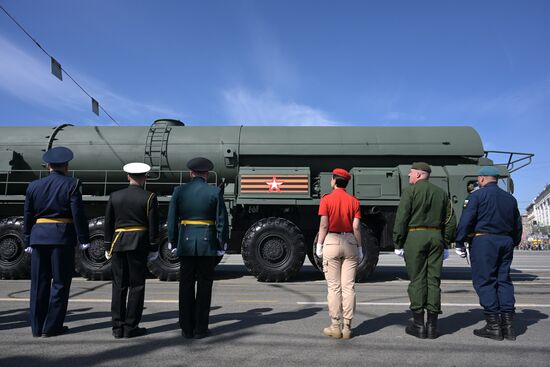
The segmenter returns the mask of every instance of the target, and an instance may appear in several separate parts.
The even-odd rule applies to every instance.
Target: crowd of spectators
[[[523,250],[538,251],[550,250],[550,244],[549,240],[540,240],[530,241],[524,240],[526,241],[522,241],[518,247],[519,250]]]

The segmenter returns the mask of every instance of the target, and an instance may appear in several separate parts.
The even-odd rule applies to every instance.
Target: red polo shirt
[[[322,197],[320,203],[318,215],[321,216],[328,216],[329,225],[328,232],[353,232],[353,218],[361,218],[360,205],[358,199],[346,192],[345,189],[336,187],[333,192]]]

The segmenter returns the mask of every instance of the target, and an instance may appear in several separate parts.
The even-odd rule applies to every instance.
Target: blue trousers
[[[471,264],[473,285],[480,300],[480,304],[484,309],[485,314],[504,313],[513,313],[515,309],[515,304],[514,289],[510,275],[510,269],[513,258],[514,245],[511,237],[507,236],[495,235],[488,234],[474,237],[471,250]]]
[[[32,333],[35,337],[44,334],[54,334],[61,331],[67,310],[71,282],[74,269],[74,246],[62,245],[35,245],[33,249],[31,260],[31,280],[30,303],[30,320]]]

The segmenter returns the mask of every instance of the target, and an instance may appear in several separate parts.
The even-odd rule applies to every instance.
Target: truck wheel
[[[356,281],[364,281],[371,277],[375,269],[378,262],[380,249],[379,246],[379,241],[375,235],[373,230],[371,229],[363,223],[361,230],[363,252],[364,256],[362,260],[358,265],[356,276]],[[318,233],[313,244],[313,252],[312,256],[315,260],[311,262],[315,267],[321,271],[323,268],[322,261],[315,253],[315,248],[318,237]]]
[[[75,268],[78,273],[88,280],[109,280],[112,278],[111,267],[111,261],[106,259],[104,254],[105,250],[104,243],[104,217],[97,217],[89,220],[90,246],[88,249],[84,250],[76,249],[75,262]]]
[[[380,247],[379,244],[379,240],[374,231],[362,222],[362,232],[361,230],[363,252],[364,256],[360,264],[358,264],[356,279],[358,281],[364,281],[370,278],[373,274],[377,265],[379,258]]]
[[[288,220],[281,218],[270,217],[261,220],[253,224],[247,231],[243,239],[241,251],[245,266],[259,281],[274,282],[287,281],[297,274],[302,267],[305,257],[305,250],[303,234],[297,226]]]
[[[170,281],[179,280],[179,271],[180,265],[178,257],[172,254],[168,248],[167,227],[166,223],[161,226],[159,237],[159,254],[158,258],[148,263],[148,267],[150,272],[161,281]]]
[[[317,270],[322,271],[322,265],[320,268],[318,262],[319,262],[319,258],[315,255],[316,245],[318,237],[318,233],[315,238],[315,239],[310,247],[306,249],[307,256],[310,262]]]
[[[3,279],[19,279],[28,277],[30,266],[30,256],[24,252],[25,248],[23,230],[23,217],[9,217],[0,220],[0,277]]]

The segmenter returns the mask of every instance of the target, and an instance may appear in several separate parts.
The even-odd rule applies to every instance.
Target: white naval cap
[[[148,173],[151,169],[151,167],[147,164],[139,162],[133,162],[127,164],[123,166],[123,170],[127,173],[131,175],[137,175],[144,174]]]

